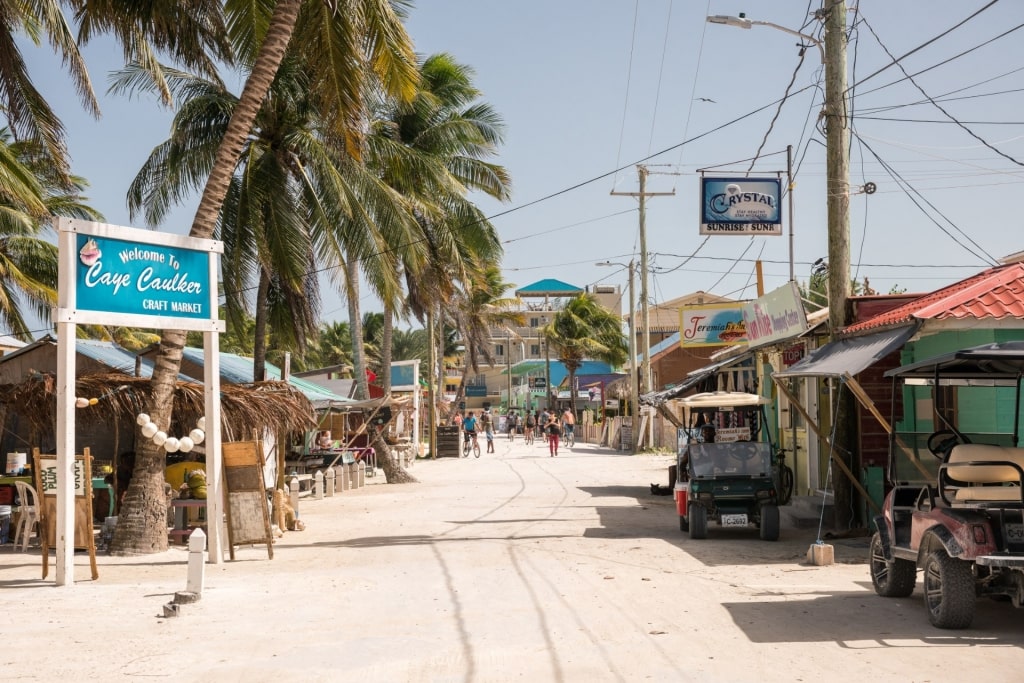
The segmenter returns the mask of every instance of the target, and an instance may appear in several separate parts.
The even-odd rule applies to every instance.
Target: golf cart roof
[[[741,392],[708,392],[700,393],[679,399],[685,409],[694,410],[709,410],[720,408],[750,407],[767,404],[769,400],[756,394]]]
[[[934,380],[937,374],[943,380],[983,379],[988,380],[1017,380],[1024,372],[1024,341],[1011,341],[984,345],[963,349],[906,365],[886,372],[885,377],[900,377],[906,380]]]

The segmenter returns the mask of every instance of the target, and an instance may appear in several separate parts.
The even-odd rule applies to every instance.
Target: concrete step
[[[828,529],[833,528],[835,519],[832,495],[828,494],[824,499],[821,495],[809,496],[794,496],[788,505],[780,508],[783,527],[788,525],[793,528],[816,528],[821,522],[822,511],[824,507],[824,517],[823,528]]]

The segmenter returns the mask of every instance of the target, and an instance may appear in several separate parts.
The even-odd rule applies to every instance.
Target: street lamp
[[[638,399],[639,395],[638,380],[636,369],[636,348],[635,315],[636,306],[634,290],[635,261],[631,260],[628,264],[607,261],[595,263],[598,266],[607,267],[615,265],[627,268],[629,275],[629,303],[630,309],[628,322],[629,326],[630,380],[630,413],[633,419],[630,449],[635,454],[638,435],[639,424],[638,415]],[[602,390],[602,401],[606,400]]]
[[[847,42],[846,17],[847,9],[846,0],[836,0],[828,4],[828,8],[816,11],[815,16],[824,23],[824,41],[768,22],[750,21],[746,17],[708,16],[707,22],[749,28],[753,25],[765,25],[814,43],[821,54],[825,80],[825,94],[823,112],[826,136],[826,149],[828,261],[828,293],[830,338],[834,341],[847,321],[847,305],[850,292],[849,200],[849,124],[846,100],[847,82],[846,48]],[[834,443],[845,452],[844,459],[852,469],[853,442],[855,437],[855,410],[852,394],[839,392],[834,427]],[[853,489],[845,479],[838,479],[835,486],[836,524],[841,527],[852,520]]]
[[[810,42],[818,47],[825,74],[825,92],[824,113],[826,132],[828,262],[832,267],[829,273],[829,322],[832,340],[846,323],[846,307],[850,289],[849,214],[849,139],[845,101],[846,91],[846,0],[835,0],[826,11],[819,10],[815,15],[825,23],[825,40],[768,22],[747,19],[743,13],[739,16],[715,15],[707,17],[707,22],[747,29],[755,25],[767,26]]]
[[[775,29],[801,38],[812,43],[818,47],[821,63],[825,65],[825,54],[823,42],[812,36],[769,22],[747,19],[742,12],[739,16],[719,15],[707,16],[706,20],[709,23],[732,26],[744,29],[750,29],[753,25],[763,26],[767,26]]]

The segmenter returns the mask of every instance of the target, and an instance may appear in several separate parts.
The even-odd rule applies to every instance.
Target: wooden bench
[[[943,467],[944,475],[941,481],[946,478],[968,484],[956,490],[955,501],[964,503],[1001,502],[1024,504],[1024,448],[1015,448],[984,444],[961,444],[953,447],[948,461]]]

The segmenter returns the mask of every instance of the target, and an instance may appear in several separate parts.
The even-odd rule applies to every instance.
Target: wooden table
[[[196,525],[200,528],[206,528],[206,511],[207,501],[203,499],[176,499],[171,501],[171,507],[174,519],[174,527],[168,532],[169,540],[185,542],[195,527],[189,528],[188,509],[199,509],[200,524]]]

